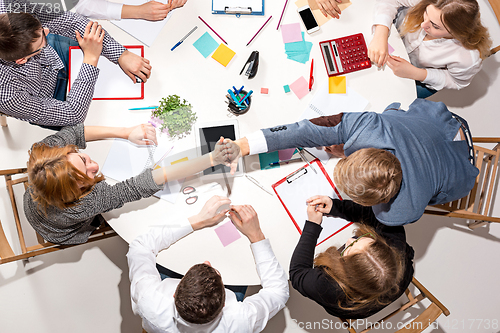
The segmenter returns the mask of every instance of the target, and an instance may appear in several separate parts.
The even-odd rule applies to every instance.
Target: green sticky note
[[[289,93],[291,91],[289,85],[285,85],[283,86],[285,93]]]
[[[280,166],[279,164],[272,166],[268,165],[275,162],[279,162],[279,151],[274,151],[276,152],[264,153],[259,154],[260,169],[262,170],[271,168],[275,168]]]

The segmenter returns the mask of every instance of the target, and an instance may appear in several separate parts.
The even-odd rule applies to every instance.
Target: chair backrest
[[[412,279],[412,283],[420,293],[417,295],[413,295],[409,288],[405,291],[408,301],[385,317],[367,327],[359,333],[364,333],[369,331],[373,328],[382,327],[382,322],[387,323],[387,320],[397,314],[410,308],[416,304],[420,303],[422,300],[427,299],[431,302],[419,316],[399,327],[397,325],[393,325],[394,328],[399,329],[394,333],[419,333],[423,331],[442,314],[449,315],[450,313],[448,309],[433,295],[414,277]],[[340,319],[349,327],[348,331],[352,333],[358,333],[355,329],[356,325],[355,326],[356,321],[353,320],[353,325],[350,320]]]
[[[476,166],[480,172],[476,179],[474,186],[467,196],[455,201],[443,204],[432,206],[443,211],[425,210],[426,215],[427,214],[476,220],[468,226],[472,228],[483,223],[482,221],[496,222],[500,222],[500,217],[491,217],[491,203],[493,196],[493,192],[497,187],[497,175],[499,166],[500,152],[500,138],[473,138],[476,161]],[[491,149],[477,145],[481,143],[497,144]]]
[[[17,238],[22,252],[18,254],[14,252],[12,247],[9,243],[2,226],[2,222],[0,220],[0,264],[2,264],[18,260],[25,259],[43,254],[60,250],[77,245],[60,245],[45,241],[41,236],[32,229],[31,230],[36,233],[38,244],[31,246],[26,245],[24,233],[14,192],[14,186],[24,184],[24,191],[28,186],[27,168],[18,169],[0,170],[0,175],[4,176],[11,203],[15,223],[17,231]],[[95,230],[89,238],[87,242],[95,241],[117,235],[109,225],[104,225]]]
[[[488,0],[490,5],[491,6],[493,10],[497,20],[500,25],[500,0]],[[494,54],[498,51],[500,50],[500,45],[491,49],[490,56]]]

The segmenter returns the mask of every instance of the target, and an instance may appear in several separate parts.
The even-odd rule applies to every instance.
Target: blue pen
[[[171,52],[172,51],[176,48],[191,34],[197,29],[197,26],[196,26],[186,35],[177,43],[171,48]]]
[[[234,94],[238,95],[239,93],[238,89],[235,88],[235,86],[232,86],[234,93]]]
[[[155,109],[159,107],[157,106],[151,106],[149,107],[145,107],[133,108],[129,108],[129,110],[140,110]]]
[[[244,86],[240,86],[242,87],[237,91],[237,95],[238,94],[243,90]]]
[[[253,90],[250,90],[247,94],[240,102],[240,103],[246,100],[253,92]]]
[[[236,97],[231,89],[229,89],[227,90],[233,100],[237,105],[238,106],[240,106],[240,103]]]

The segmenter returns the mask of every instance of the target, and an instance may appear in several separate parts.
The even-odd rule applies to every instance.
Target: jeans
[[[432,89],[425,86],[422,82],[418,81],[414,81],[416,82],[417,98],[426,98],[431,96],[437,92],[437,90]]]
[[[65,67],[64,69],[59,70],[55,90],[53,96],[56,100],[65,101],[66,99],[66,95],[68,83],[69,61],[69,46],[78,46],[79,44],[75,41],[67,37],[62,36],[53,34],[46,35],[47,42],[57,53],[59,57],[62,61]],[[56,131],[62,130],[62,126],[53,126],[36,124],[30,123],[40,127]]]
[[[183,275],[179,274],[168,269],[158,264],[155,265],[157,269],[160,274],[162,280],[166,279],[167,278],[173,278],[182,279]],[[225,289],[226,288],[234,292],[238,301],[242,302],[245,296],[246,290],[247,290],[247,286],[231,286],[225,285]]]

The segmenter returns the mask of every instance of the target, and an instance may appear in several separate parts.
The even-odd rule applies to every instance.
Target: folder
[[[307,218],[307,207],[306,200],[315,195],[325,195],[335,199],[342,199],[319,159],[316,159],[309,163],[317,172],[315,173],[307,164],[279,181],[271,186],[272,187],[289,216],[299,232],[301,234]],[[353,223],[336,217],[324,217],[321,225],[323,229],[318,239],[317,246],[340,231]]]
[[[265,7],[264,0],[212,0],[212,14],[234,14],[238,17],[241,15],[259,15],[263,16],[265,11]]]
[[[100,56],[97,67],[100,69],[98,78],[94,90],[93,100],[121,100],[144,99],[144,83],[133,83],[129,76],[124,73],[118,64],[113,63],[103,56]],[[68,90],[70,90],[76,79],[83,63],[83,53],[79,46],[71,46],[69,56]],[[124,46],[131,52],[144,57],[144,46]]]

